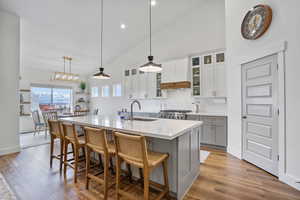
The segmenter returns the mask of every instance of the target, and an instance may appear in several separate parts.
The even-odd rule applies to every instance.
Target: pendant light
[[[145,72],[158,72],[162,71],[162,67],[161,64],[157,64],[153,62],[154,58],[152,55],[152,6],[151,4],[152,0],[149,0],[149,18],[150,36],[150,55],[148,57],[148,62],[145,64],[139,67],[139,70]]]
[[[109,75],[104,73],[104,69],[102,65],[103,61],[102,62],[103,52],[103,14],[104,16],[103,11],[103,0],[101,0],[101,29],[100,38],[101,42],[100,49],[100,65],[99,72],[95,73],[93,76],[94,79],[109,79],[112,77]]]
[[[79,81],[79,75],[77,74],[72,73],[72,68],[71,64],[72,58],[73,57],[63,56],[64,65],[64,69],[63,72],[55,72],[54,74],[54,78],[53,76],[52,80],[57,81],[64,81],[75,82]],[[69,72],[66,72],[66,60],[70,61],[69,62]]]

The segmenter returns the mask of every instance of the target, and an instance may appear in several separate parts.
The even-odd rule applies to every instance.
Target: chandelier
[[[57,81],[61,81],[78,82],[79,80],[79,75],[77,74],[72,73],[72,57],[64,56],[63,55],[64,67],[64,71],[62,72],[55,72],[54,75],[53,80]],[[66,72],[66,59],[69,63],[69,72]]]

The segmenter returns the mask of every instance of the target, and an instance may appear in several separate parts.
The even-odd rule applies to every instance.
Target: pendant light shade
[[[106,78],[106,80],[111,78],[111,76],[107,74],[104,73],[104,68],[100,67],[102,68],[99,68],[99,72],[95,73],[93,76],[94,79],[98,79],[105,80]]]
[[[94,74],[93,73],[93,78],[96,79],[106,80],[111,78],[111,76],[107,74],[104,73],[104,69],[102,65],[103,49],[103,0],[101,0],[101,27],[100,42],[101,40],[100,49],[100,65],[99,72],[98,72]]]
[[[148,60],[149,62],[139,67],[139,70],[145,72],[160,72],[162,70],[162,66],[161,64],[157,64],[153,62],[153,56],[148,56]]]
[[[150,55],[148,57],[148,62],[145,64],[139,67],[139,70],[143,72],[158,72],[162,71],[162,66],[161,64],[157,64],[153,62],[154,58],[152,55],[152,10],[151,6],[152,0],[149,0],[149,21],[150,39]]]

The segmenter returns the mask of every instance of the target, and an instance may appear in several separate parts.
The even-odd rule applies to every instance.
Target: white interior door
[[[263,169],[268,172],[277,176],[278,174],[278,98],[278,82],[277,59],[277,55],[273,55],[242,65],[242,98],[243,142],[243,159]]]

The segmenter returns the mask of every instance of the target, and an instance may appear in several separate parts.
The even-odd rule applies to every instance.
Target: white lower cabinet
[[[201,143],[204,145],[210,145],[225,148],[227,147],[227,118],[225,117],[216,117],[204,116],[200,116],[190,115],[192,116],[188,116],[188,120],[194,120],[199,121],[197,120],[203,121],[201,137]]]

